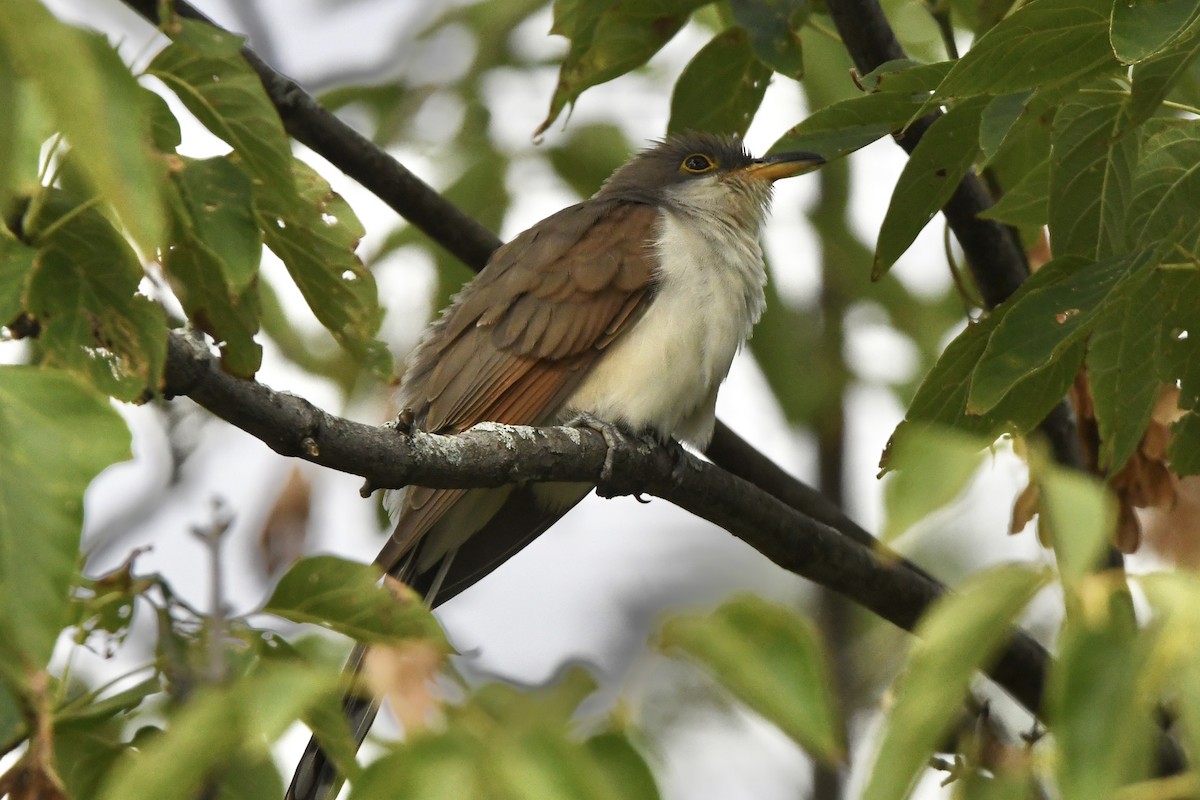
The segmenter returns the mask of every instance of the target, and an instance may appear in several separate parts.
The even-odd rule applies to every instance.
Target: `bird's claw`
[[[605,484],[611,482],[614,474],[615,460],[615,451],[629,435],[617,424],[602,419],[590,413],[581,412],[565,424],[569,426],[585,428],[601,433],[606,445],[606,452],[600,476],[600,483]]]

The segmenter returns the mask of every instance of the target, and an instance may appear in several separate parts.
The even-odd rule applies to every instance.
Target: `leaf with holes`
[[[174,41],[160,52],[147,68],[147,73],[161,80],[208,129],[231,146],[255,180],[255,191],[270,199],[270,205],[291,211],[298,205],[290,144],[281,122],[257,75],[240,55],[243,39],[213,26],[178,17]]]
[[[35,268],[29,279],[25,308],[41,325],[39,341],[48,362],[85,378],[106,393],[125,401],[135,401],[149,388],[158,386],[166,356],[166,321],[162,308],[137,292],[143,275],[139,260],[125,239],[94,204],[62,190],[47,189],[24,223],[27,236],[39,249]]]
[[[219,342],[224,369],[237,376],[252,377],[261,364],[261,348],[253,339],[259,328],[259,305],[256,279],[262,251],[262,234],[254,214],[252,182],[238,164],[225,157],[202,160],[181,158],[179,167],[172,174],[172,187],[177,191],[172,207],[172,246],[163,256],[163,267],[191,321]]]
[[[284,263],[312,311],[338,342],[365,367],[383,379],[391,378],[393,370],[392,357],[383,343],[375,339],[382,317],[374,277],[354,252],[364,231],[361,224],[349,206],[320,175],[302,162],[295,160],[296,182],[301,188],[301,198],[294,208],[276,205],[271,197],[260,197],[257,214],[266,244]]]
[[[1075,347],[1093,328],[1098,317],[1108,306],[1121,298],[1158,263],[1160,254],[1156,249],[1096,263],[1070,256],[1055,259],[1040,269],[1057,279],[1039,288],[1019,291],[1009,302],[1010,306],[992,334],[973,374],[967,408],[974,413],[987,413],[1023,380],[1044,369],[1069,353],[1073,359],[1078,352]]]

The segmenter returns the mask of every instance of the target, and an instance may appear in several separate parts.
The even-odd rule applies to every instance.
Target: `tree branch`
[[[171,334],[164,392],[169,395],[187,395],[211,412],[259,438],[278,452],[365,477],[372,486],[389,487],[420,480],[449,488],[474,479],[474,485],[498,485],[520,479],[595,480],[605,455],[602,438],[572,428],[553,433],[476,432],[459,436],[448,454],[449,438],[420,434],[409,437],[327,414],[301,398],[275,392],[255,382],[236,379],[222,372],[208,351],[177,334]],[[696,478],[678,486],[628,466],[620,474],[647,482],[637,488],[660,496],[729,530],[783,567],[832,588],[908,630],[945,587],[909,562],[894,557],[882,562],[873,555],[874,538],[818,492],[793,478],[719,422],[709,454],[727,473],[693,459]],[[274,71],[246,47],[243,55],[259,75],[289,132],[376,194],[400,214],[473,269],[481,269],[500,240],[319,104],[293,81]],[[1018,631],[991,671],[995,680],[1032,711],[1039,707],[1047,657],[1042,647]],[[156,0],[123,0],[153,24],[157,19]],[[209,20],[183,0],[176,0],[176,12],[194,19]],[[769,496],[752,484],[767,486],[776,497]],[[508,437],[500,448],[497,437]]]
[[[227,375],[204,345],[173,332],[170,337],[164,393],[169,396],[186,395],[216,415],[262,440],[278,453],[364,477],[372,487],[393,488],[414,484],[451,488],[488,487],[530,481],[596,482],[605,496],[641,492],[660,497],[727,530],[783,568],[836,591],[910,632],[930,604],[947,591],[944,586],[894,554],[876,555],[874,539],[812,489],[781,486],[799,505],[816,508],[819,520],[747,481],[690,454],[683,454],[684,470],[675,469],[675,454],[635,439],[619,445],[614,452],[614,480],[600,481],[608,446],[598,432],[572,427],[534,428],[486,423],[456,436],[400,431],[353,422],[327,413],[300,397],[278,393],[261,384]],[[988,674],[1032,712],[1040,707],[1047,655],[1035,641],[1018,631]]]

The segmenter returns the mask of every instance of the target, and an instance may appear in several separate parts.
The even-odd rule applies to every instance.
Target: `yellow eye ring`
[[[709,157],[698,153],[693,153],[684,158],[681,166],[683,171],[695,174],[705,173],[713,169],[715,165]]]

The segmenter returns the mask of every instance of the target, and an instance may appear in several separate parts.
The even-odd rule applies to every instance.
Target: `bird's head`
[[[670,137],[641,152],[620,168],[607,180],[597,196],[652,203],[683,212],[714,214],[739,220],[760,219],[769,204],[774,181],[810,171],[825,162],[818,154],[804,152],[783,153],[754,159],[745,149],[739,137],[697,133],[689,133]]]

